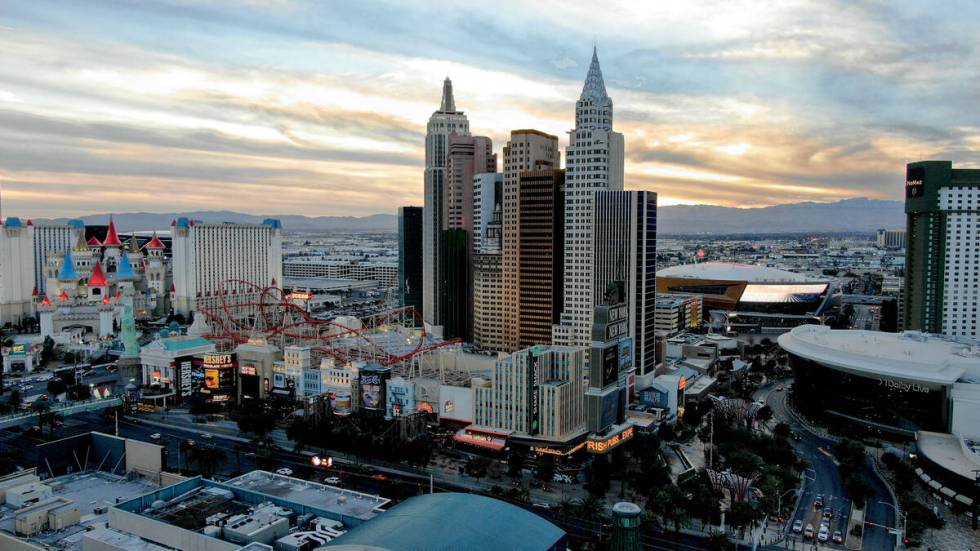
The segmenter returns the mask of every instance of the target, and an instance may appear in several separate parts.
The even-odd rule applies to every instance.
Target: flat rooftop
[[[891,377],[916,382],[948,385],[958,381],[965,382],[980,382],[980,342],[954,339],[915,332],[892,333],[858,330],[831,330],[828,326],[812,325],[801,325],[778,337],[778,344],[788,352],[824,365],[866,377],[870,376]]]
[[[228,486],[236,487],[287,500],[302,505],[326,510],[336,514],[359,519],[365,521],[374,518],[390,500],[376,495],[371,495],[263,471],[253,471],[223,483]]]
[[[115,504],[117,500],[124,501],[156,490],[159,486],[139,479],[132,480],[102,472],[89,472],[81,474],[74,474],[45,480],[41,482],[53,489],[53,497],[61,497],[71,500],[79,509],[81,520],[79,524],[54,532],[45,532],[34,537],[24,539],[28,541],[55,549],[77,551],[82,550],[81,533],[87,531],[85,527],[106,522],[107,514],[94,514],[95,507],[108,507]],[[12,508],[4,504],[0,509],[4,514],[0,521],[0,531],[13,535],[15,521]]]
[[[969,448],[964,440],[953,434],[920,431],[917,435],[917,446],[921,454],[941,467],[962,477],[969,481],[974,479],[974,470],[980,469],[980,456]]]
[[[284,277],[283,287],[290,290],[307,289],[311,291],[322,292],[357,290],[365,290],[377,287],[377,282],[372,280],[358,280],[343,278],[297,277]]]
[[[727,281],[757,283],[829,283],[826,279],[812,278],[803,274],[775,268],[750,264],[742,264],[722,262],[703,262],[703,263],[679,265],[663,269],[657,272],[657,277]]]

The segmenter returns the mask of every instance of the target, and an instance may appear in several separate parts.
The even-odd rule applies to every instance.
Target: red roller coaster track
[[[458,344],[458,339],[435,342],[428,341],[426,331],[420,315],[413,307],[401,307],[360,320],[362,327],[356,328],[332,321],[315,319],[303,308],[291,301],[281,288],[274,286],[262,287],[248,281],[232,279],[224,282],[213,296],[217,298],[219,305],[212,307],[198,307],[197,315],[204,315],[211,331],[207,337],[229,347],[233,347],[255,338],[307,346],[342,361],[367,360],[390,366],[402,363],[424,352]],[[391,325],[400,325],[412,330],[407,342],[408,352],[401,346],[398,351],[386,349],[387,344],[377,335]]]

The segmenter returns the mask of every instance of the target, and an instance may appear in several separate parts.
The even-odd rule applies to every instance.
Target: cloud
[[[681,4],[614,1],[602,4],[551,0],[460,5],[366,0],[357,3],[188,1],[127,4],[96,0],[81,8],[41,0],[7,6],[0,18],[0,169],[8,211],[29,215],[73,215],[110,210],[201,208],[214,204],[245,211],[320,214],[392,212],[397,205],[421,203],[425,121],[438,104],[443,76],[452,76],[458,107],[467,112],[473,132],[493,137],[498,152],[513,128],[537,128],[567,138],[592,45],[597,42],[606,82],[615,103],[615,125],[627,138],[627,188],[657,190],[662,204],[697,202],[741,206],[853,197],[900,198],[904,162],[930,157],[948,158],[962,166],[977,166],[980,126],[975,104],[980,82],[980,61],[974,34],[980,8],[970,2],[931,9],[911,3],[794,0],[762,8],[757,2],[709,0]]]

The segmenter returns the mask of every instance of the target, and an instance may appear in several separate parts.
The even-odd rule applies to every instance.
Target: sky
[[[453,80],[457,108],[467,113],[473,134],[490,136],[499,152],[513,128],[535,128],[558,135],[564,148],[594,44],[615,110],[614,127],[626,136],[626,188],[657,191],[660,205],[699,203],[743,207],[864,197],[901,200],[906,161],[944,158],[961,167],[980,167],[980,3],[822,0],[661,2],[556,0],[472,2],[277,0],[250,1],[0,0],[0,173],[4,216],[49,217],[109,212],[231,210],[258,214],[363,215],[394,212],[400,205],[422,204],[425,122],[439,104],[443,77]]]

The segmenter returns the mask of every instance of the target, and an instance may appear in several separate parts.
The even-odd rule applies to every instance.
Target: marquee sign
[[[607,453],[625,442],[633,438],[635,434],[635,430],[633,426],[628,426],[622,432],[614,434],[604,438],[590,438],[587,442],[587,449],[590,453],[603,454]]]

